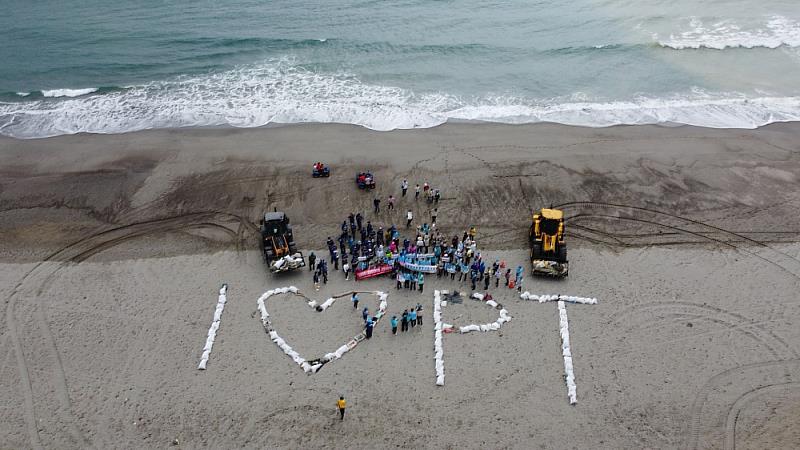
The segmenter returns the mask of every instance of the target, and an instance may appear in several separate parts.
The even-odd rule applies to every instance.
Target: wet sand
[[[111,136],[73,136],[27,141],[0,139],[0,292],[6,300],[2,333],[0,440],[6,448],[166,447],[176,439],[180,447],[381,448],[385,447],[452,448],[797,448],[800,444],[796,423],[800,393],[800,308],[799,125],[783,123],[752,131],[650,126],[589,129],[551,125],[519,126],[452,124],[433,129],[379,133],[349,126],[309,125],[243,130],[162,130]],[[432,208],[422,200],[399,199],[395,212],[371,213],[373,196],[399,195],[402,178],[443,189],[437,223],[451,236],[475,224],[484,256],[527,267],[526,234],[532,209],[553,204],[566,210],[571,269],[567,280],[526,279],[526,291],[598,297],[599,305],[567,305],[579,403],[567,404],[556,305],[521,301],[510,289],[490,289],[514,318],[498,332],[444,337],[446,386],[434,386],[432,311],[433,289],[468,289],[467,285],[429,277],[424,294],[394,290],[392,281],[346,282],[334,272],[328,285],[315,293],[308,271],[277,277],[267,273],[256,248],[259,214],[277,208],[290,215],[300,247],[319,250],[349,212],[362,211],[375,225],[401,224],[407,207],[423,222]],[[266,290],[292,284],[320,298],[354,289],[389,291],[389,312],[394,315],[419,302],[426,306],[426,326],[395,337],[383,321],[372,339],[309,377],[268,339],[255,312],[257,297]],[[317,358],[359,331],[360,316],[344,298],[320,315],[289,295],[269,300],[274,326],[299,353]],[[231,290],[207,371],[196,370],[214,310],[217,289],[225,281]],[[445,321],[460,324],[493,322],[496,312],[470,300],[445,308]],[[378,186],[372,193],[356,190],[353,174],[364,168],[375,172]],[[311,179],[309,170],[316,159],[334,168],[330,179]],[[344,424],[338,421],[334,400],[344,394],[350,405]]]

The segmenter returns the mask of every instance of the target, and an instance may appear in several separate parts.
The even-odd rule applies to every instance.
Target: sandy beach
[[[523,448],[800,448],[800,303],[800,123],[770,125],[756,130],[645,126],[582,128],[553,125],[448,124],[425,130],[376,132],[348,125],[302,125],[253,129],[169,129],[114,135],[79,135],[33,140],[0,139],[0,292],[6,301],[0,336],[0,448]],[[430,205],[401,197],[394,212],[371,213],[373,197],[399,196],[401,179],[442,189],[437,223],[450,236],[475,225],[483,257],[529,268],[526,238],[532,210],[552,205],[565,210],[571,274],[563,280],[525,278],[527,292],[598,298],[598,305],[567,305],[578,398],[576,406],[567,401],[557,305],[524,300],[508,288],[489,289],[514,319],[495,332],[446,335],[444,342],[446,385],[435,386],[432,311],[434,289],[469,291],[469,284],[429,277],[424,294],[394,289],[392,280],[346,281],[339,271],[317,292],[306,269],[278,277],[267,272],[258,250],[257,224],[262,213],[277,208],[290,216],[299,247],[325,256],[325,243],[349,212],[361,211],[373,224],[401,226],[408,207],[420,222],[430,217]],[[422,302],[425,325],[394,337],[382,321],[373,338],[308,376],[267,337],[258,316],[256,301],[266,290],[292,285],[319,300],[352,290],[389,292],[389,315]],[[270,298],[273,326],[300,354],[317,357],[336,348],[361,329],[361,317],[344,297],[320,314],[290,295]],[[475,300],[446,306],[443,321],[460,324],[491,322],[498,314]],[[229,284],[227,304],[206,371],[197,368],[222,283]],[[353,175],[366,168],[376,173],[376,191],[358,191]],[[330,179],[311,179],[311,164],[319,159],[333,167]],[[347,417],[340,423],[334,402],[342,394],[348,399]],[[365,294],[361,301],[373,311],[377,300]]]

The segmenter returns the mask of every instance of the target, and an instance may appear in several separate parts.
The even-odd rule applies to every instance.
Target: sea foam
[[[83,89],[62,89],[46,90],[42,90],[42,96],[51,98],[64,97],[77,97],[85,95],[96,92],[99,88],[85,88]]]
[[[773,49],[784,46],[789,47],[800,47],[800,23],[783,16],[771,16],[766,23],[754,28],[746,29],[732,20],[722,20],[706,26],[701,19],[695,17],[691,18],[689,30],[676,34],[672,34],[666,39],[659,39],[658,34],[654,35],[654,39],[663,47],[675,49],[697,49],[704,48],[720,50],[728,48],[755,48],[760,47]]]
[[[766,95],[755,98],[732,92],[710,93],[696,90],[663,98],[639,97],[624,101],[599,102],[582,93],[555,99],[533,99],[514,97],[488,97],[464,98],[446,93],[419,94],[406,89],[362,82],[353,75],[341,73],[333,74],[310,71],[299,67],[290,61],[281,60],[217,73],[150,83],[89,96],[90,90],[57,90],[63,98],[43,98],[22,102],[0,103],[0,134],[21,138],[35,138],[77,133],[119,133],[158,128],[214,126],[257,127],[272,123],[340,123],[353,124],[376,130],[428,128],[450,121],[483,121],[515,124],[545,122],[594,127],[622,124],[648,124],[671,123],[723,128],[755,128],[769,123],[800,120],[800,97],[771,97]]]

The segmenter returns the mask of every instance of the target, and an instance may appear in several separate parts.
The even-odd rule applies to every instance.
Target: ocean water
[[[800,121],[800,0],[504,0],[325,0],[130,0],[3,0],[0,27],[0,135],[33,138],[82,132],[115,133],[166,127],[219,126],[252,127],[273,123],[328,122],[355,124],[378,130],[430,127],[449,121],[486,121],[508,123],[552,122],[588,126],[653,123],[749,128],[779,121]]]

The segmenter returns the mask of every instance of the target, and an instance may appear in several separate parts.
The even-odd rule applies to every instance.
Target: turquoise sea
[[[164,127],[221,126],[252,127],[273,123],[324,122],[351,123],[378,130],[429,127],[448,121],[487,121],[509,123],[554,122],[587,126],[654,123],[751,128],[774,122],[800,120],[800,0],[570,0],[459,0],[215,0],[4,0],[0,23],[0,134],[24,139],[82,132],[113,133]]]

